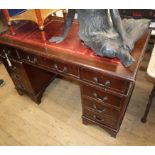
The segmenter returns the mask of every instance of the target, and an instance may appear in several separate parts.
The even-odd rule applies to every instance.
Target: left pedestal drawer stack
[[[41,102],[41,98],[44,91],[49,84],[56,76],[56,75],[50,72],[48,72],[39,68],[37,68],[23,62],[21,58],[21,54],[19,49],[13,48],[10,46],[8,46],[0,45],[0,57],[2,60],[2,61],[14,84],[16,89],[20,95],[26,94],[30,96],[36,103],[40,103]]]

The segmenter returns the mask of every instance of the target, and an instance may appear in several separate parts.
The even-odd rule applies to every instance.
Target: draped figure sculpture
[[[145,31],[147,31],[149,24],[149,20],[145,19],[124,19],[122,20],[117,9],[112,9],[108,11],[107,9],[69,9],[66,21],[65,21],[63,34],[60,36],[55,36],[49,39],[50,42],[54,42],[59,43],[63,41],[66,37],[68,33],[75,15],[75,13],[77,13],[79,25],[79,31],[78,33],[80,38],[84,43],[87,47],[91,48],[93,52],[97,55],[106,57],[113,58],[117,57],[125,67],[127,67],[131,65],[134,61],[133,57],[131,55],[131,51],[133,50],[135,42],[142,36]]]

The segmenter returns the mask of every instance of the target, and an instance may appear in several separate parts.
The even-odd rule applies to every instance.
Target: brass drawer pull
[[[6,52],[5,54],[4,52],[5,56],[5,57],[9,67],[12,67],[12,64]]]
[[[93,94],[93,96],[98,100],[100,100],[104,102],[108,100],[108,98],[109,97],[105,96],[102,98],[101,99],[95,91]]]
[[[57,71],[58,69],[58,65],[56,64],[54,64],[54,67]]]
[[[98,96],[96,92],[94,92],[93,95],[95,98],[98,98]]]
[[[107,80],[104,85],[106,87],[110,87],[111,84],[109,80]]]
[[[30,59],[30,56],[28,56],[25,58],[29,61],[28,62],[35,64],[37,63],[37,58],[35,57]]]
[[[68,70],[68,68],[66,66],[64,67],[62,72],[67,72]]]
[[[93,104],[93,108],[95,109],[92,109],[99,113],[102,113],[106,111],[106,108],[101,109],[103,110],[97,109],[96,104]]]
[[[96,77],[94,77],[93,80],[95,83],[98,83],[98,78]]]
[[[57,71],[65,73],[69,70],[68,69],[65,65],[63,69],[64,70],[61,70],[59,69],[57,64],[54,64],[54,67]]]
[[[106,84],[103,84],[99,83],[99,79],[96,77],[94,77],[93,80],[96,84],[98,84],[106,88],[110,87],[111,83],[108,79],[105,83]]]
[[[96,115],[93,115],[93,117],[95,121],[104,122],[104,121],[103,117],[102,119],[97,117]]]

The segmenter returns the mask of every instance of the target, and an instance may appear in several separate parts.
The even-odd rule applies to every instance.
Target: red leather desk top
[[[28,21],[22,21],[14,27],[15,29],[16,35],[12,36],[9,31],[0,36],[0,43],[7,44],[14,46],[16,46],[22,48],[27,48],[35,52],[40,52],[39,54],[45,55],[45,54],[49,56],[52,55],[65,60],[77,63],[77,64],[82,65],[93,68],[97,70],[103,71],[120,77],[129,79],[130,80],[134,80],[140,63],[144,53],[145,49],[145,45],[147,45],[148,37],[149,39],[149,35],[148,33],[144,34],[142,38],[136,43],[135,48],[132,52],[132,55],[136,61],[135,62],[131,67],[126,68],[120,63],[118,59],[111,59],[103,57],[96,56],[94,53],[81,42],[78,36],[78,31],[79,27],[77,22],[74,22],[67,37],[63,42],[58,44],[54,43],[50,43],[47,41],[43,44],[40,33],[36,24],[32,22]],[[62,18],[54,17],[48,17],[45,23],[45,32],[47,40],[52,36],[59,35],[62,33],[63,29],[64,23]]]

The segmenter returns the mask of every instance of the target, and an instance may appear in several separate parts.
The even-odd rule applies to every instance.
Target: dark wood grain
[[[94,55],[93,51],[84,46],[82,42],[80,41],[77,33],[79,28],[77,22],[75,21],[68,36],[65,41],[59,44],[44,42],[42,40],[36,25],[30,22],[23,22],[15,25],[16,35],[13,36],[8,32],[0,36],[0,55],[7,70],[14,83],[17,90],[20,95],[26,94],[33,99],[36,103],[40,103],[44,91],[50,82],[54,79],[56,75],[59,75],[67,77],[80,82],[82,105],[82,120],[84,124],[93,124],[98,125],[108,131],[112,136],[116,137],[120,127],[132,94],[136,78],[136,75],[143,57],[150,33],[145,33],[142,37],[136,44],[132,54],[136,62],[128,68],[126,68],[120,63],[118,59],[110,59]],[[45,26],[45,33],[47,39],[54,35],[60,35],[63,29],[63,19],[55,17],[53,18],[49,17],[46,21]]]

